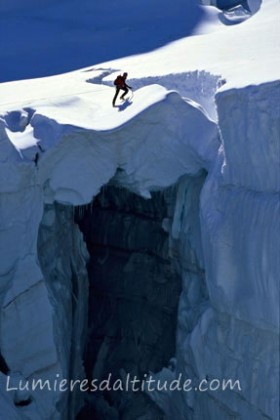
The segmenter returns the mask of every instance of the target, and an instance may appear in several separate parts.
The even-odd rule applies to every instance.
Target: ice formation
[[[7,379],[12,389],[25,380],[83,379],[85,375],[83,353],[90,334],[87,328],[90,283],[86,265],[94,263],[77,223],[82,225],[88,212],[94,211],[99,223],[91,225],[88,241],[103,249],[97,252],[100,277],[111,283],[112,295],[104,297],[105,306],[118,295],[121,282],[126,281],[121,298],[125,299],[134,293],[137,305],[117,316],[130,319],[130,324],[122,324],[125,340],[134,334],[130,350],[135,352],[141,340],[154,347],[159,357],[155,361],[143,356],[143,362],[155,367],[154,376],[171,380],[181,375],[183,379],[192,378],[194,382],[228,379],[239,380],[242,389],[211,392],[146,392],[137,397],[139,401],[127,415],[137,419],[139,407],[147,407],[148,413],[170,419],[276,419],[279,413],[278,382],[279,356],[279,179],[279,84],[276,74],[274,49],[269,43],[275,33],[269,0],[268,6],[240,26],[238,39],[230,52],[240,49],[239,68],[234,68],[229,54],[218,66],[218,58],[229,46],[225,43],[236,33],[231,26],[223,33],[225,41],[217,46],[220,33],[209,34],[207,48],[203,36],[193,37],[187,42],[179,41],[166,49],[125,60],[125,64],[135,75],[135,91],[133,100],[112,108],[110,101],[113,92],[110,82],[124,62],[116,61],[98,67],[50,78],[3,84],[0,123],[0,245],[1,253],[0,276],[0,382],[1,418],[28,419],[32,420],[74,418],[84,404],[84,395],[53,390],[6,390]],[[176,308],[176,303],[165,294],[165,289],[179,295],[175,342],[159,348],[154,338],[162,332],[166,313]],[[103,331],[92,375],[101,375],[110,359],[110,334],[116,326],[114,318]],[[270,70],[260,63],[256,72],[248,75],[255,65],[255,52],[248,48],[258,31],[266,29],[269,22],[271,30],[259,50],[268,52]],[[147,299],[164,308],[146,320],[146,333],[141,331],[138,303],[147,289]],[[98,396],[92,396],[100,418],[118,419],[118,411]],[[169,63],[170,51],[179,58],[186,47],[194,53],[194,47],[206,56],[199,64],[194,54],[190,67],[178,60]],[[118,253],[127,253],[119,265],[126,275],[106,273],[106,268],[114,270]],[[125,350],[118,341],[111,357],[133,364],[124,357]],[[166,282],[166,287],[139,281],[139,270],[154,283]],[[133,403],[129,394],[118,401],[123,409]],[[110,218],[107,206],[107,199],[119,213]],[[90,307],[92,320],[106,315]],[[176,282],[177,277],[182,281],[180,294]],[[116,248],[116,254],[109,254],[108,247]],[[91,325],[95,340],[99,332]],[[100,207],[94,210],[96,196]],[[172,355],[169,365],[163,359]],[[136,285],[134,290],[128,279]],[[162,267],[168,262],[166,272]]]

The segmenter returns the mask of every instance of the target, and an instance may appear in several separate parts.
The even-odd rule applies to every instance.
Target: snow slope
[[[46,76],[68,71],[115,58],[152,50],[169,42],[195,33],[202,22],[207,23],[212,29],[219,22],[216,11],[199,8],[194,0],[185,1],[181,0],[166,0],[164,6],[160,0],[145,0],[133,3],[127,0],[111,1],[106,2],[86,0],[80,1],[74,0],[55,2],[51,0],[36,2],[32,0],[25,1],[23,6],[21,0],[11,2],[2,1],[0,5],[0,35],[4,42],[0,54],[2,64],[0,82],[4,81]]]
[[[171,378],[183,372],[184,378],[224,378],[241,379],[242,392],[175,393],[152,395],[169,418],[220,419],[235,418],[274,419],[278,417],[279,321],[279,174],[279,51],[277,20],[279,5],[273,0],[267,0],[253,17],[238,25],[215,27],[215,32],[188,37],[151,52],[117,60],[59,76],[0,84],[0,144],[1,236],[0,292],[1,312],[0,350],[12,373],[27,378],[69,374],[67,346],[73,337],[82,338],[85,319],[80,301],[74,319],[65,319],[65,313],[72,313],[71,269],[77,278],[82,273],[81,296],[86,297],[85,267],[87,256],[79,233],[72,223],[71,211],[60,214],[53,206],[58,202],[72,206],[88,203],[113,177],[118,184],[149,199],[151,191],[179,183],[170,233],[170,252],[179,255],[183,288],[179,305],[176,356],[177,364],[167,372]],[[29,406],[14,409],[30,419],[59,418],[67,412],[67,398],[56,393],[35,393]],[[117,72],[127,70],[135,92],[131,101],[112,108],[112,80]],[[190,188],[192,177],[204,171],[208,173],[195,214],[189,203],[199,194]],[[74,351],[74,375],[82,376],[81,347]],[[58,244],[55,253],[48,235],[51,231]],[[195,262],[200,271],[190,272],[188,264]],[[59,249],[64,249],[71,243],[69,254],[59,254]],[[70,416],[79,407],[78,403],[69,409]],[[1,388],[5,404],[12,405]],[[25,342],[27,337],[32,326],[32,340]],[[192,227],[198,223],[201,227],[193,232]]]
[[[259,84],[265,81],[279,80],[279,33],[277,17],[279,13],[279,4],[273,0],[268,0],[263,3],[259,12],[238,26],[223,26],[213,33],[185,38],[172,43],[167,47],[160,48],[155,51],[135,57],[128,58],[124,61],[118,60],[106,63],[106,67],[121,69],[125,67],[131,77],[139,78],[197,71],[207,71],[214,75],[218,75],[225,79],[227,83],[224,89],[241,87],[250,84]],[[172,60],[168,52],[172,50]]]

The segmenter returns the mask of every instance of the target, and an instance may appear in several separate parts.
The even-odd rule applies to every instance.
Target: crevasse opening
[[[193,240],[199,230],[199,194],[205,178],[203,174],[199,176],[183,177],[173,186],[151,193],[151,199],[146,199],[112,182],[104,186],[90,204],[77,207],[53,203],[45,206],[38,237],[38,256],[53,307],[55,328],[61,333],[55,334],[61,375],[83,379],[100,381],[110,378],[111,385],[117,380],[125,381],[126,377],[144,379],[147,373],[157,374],[164,370],[173,370],[178,342],[178,304],[187,304],[181,282],[198,281],[195,294],[204,300],[204,274],[198,261],[202,257],[195,254],[199,247]],[[94,392],[76,392],[57,398],[56,407],[61,414],[81,420],[93,415],[95,419],[116,418],[120,415],[136,418],[147,413],[154,418],[163,419],[164,415],[161,405],[154,402],[144,391],[134,392],[108,391]],[[190,332],[199,312],[194,311],[189,319]],[[180,237],[182,223],[189,232],[189,236]],[[192,305],[189,296],[187,303]]]
[[[170,360],[176,358],[176,335],[178,318],[177,313],[179,300],[182,289],[181,266],[182,262],[178,253],[178,246],[173,245],[172,232],[178,185],[152,193],[150,199],[145,199],[119,186],[108,185],[103,187],[91,204],[76,209],[75,219],[83,233],[89,254],[88,271],[89,278],[88,333],[84,356],[84,365],[88,381],[96,380],[96,384],[109,378],[111,387],[119,381],[125,384],[128,379],[138,378],[138,386],[150,372],[157,373],[169,367]],[[130,418],[138,418],[148,413],[153,418],[163,419],[164,415],[160,408],[140,389],[134,393],[130,382],[128,392],[112,390],[86,394],[86,402],[77,419],[86,419],[92,416],[97,419],[116,418],[120,415]],[[198,199],[190,196],[190,201]]]
[[[78,222],[84,236],[90,256],[88,268],[89,278],[89,314],[88,325],[89,333],[85,354],[85,368],[89,379],[105,380],[111,373],[113,382],[129,373],[141,378],[150,370],[160,370],[174,354],[175,348],[176,313],[180,288],[180,281],[168,255],[168,235],[162,227],[162,220],[168,216],[167,204],[162,193],[154,193],[149,201],[121,188],[105,187],[88,207],[78,217]],[[159,415],[158,410],[142,392],[128,398],[120,392],[104,392],[97,396],[81,414],[81,419],[93,414],[94,418],[104,418],[108,409],[117,415],[123,405],[122,413],[131,417],[142,410],[143,414],[147,411]]]
[[[163,225],[171,221],[175,198],[175,188],[152,193],[152,198],[147,200],[121,187],[109,186],[104,186],[90,205],[77,212],[77,221],[83,234],[90,256],[88,267],[89,279],[89,291],[88,334],[84,360],[87,377],[90,381],[95,380],[101,381],[110,378],[111,385],[118,380],[125,382],[125,377],[136,377],[140,380],[150,371],[159,371],[174,357],[176,344],[177,307],[181,288],[181,281],[172,257],[169,252],[169,236]],[[159,408],[142,392],[133,393],[131,388],[129,392],[111,391],[88,396],[88,403],[78,418],[83,419],[91,417],[102,419],[110,412],[109,418],[121,415],[135,418],[148,412],[156,418],[162,418]]]

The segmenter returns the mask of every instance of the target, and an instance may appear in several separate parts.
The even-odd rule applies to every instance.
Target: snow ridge
[[[199,104],[207,113],[212,120],[217,121],[217,116],[215,100],[215,95],[217,91],[225,82],[220,76],[216,76],[204,71],[194,71],[190,72],[171,74],[160,76],[141,77],[140,79],[134,78],[130,79],[129,82],[134,91],[148,85],[157,84],[163,86],[168,90],[173,90],[178,92],[183,99],[191,100]],[[97,84],[102,84],[110,86],[113,86],[113,80],[119,72],[112,69],[99,69],[103,71],[96,76],[87,79],[87,82]]]

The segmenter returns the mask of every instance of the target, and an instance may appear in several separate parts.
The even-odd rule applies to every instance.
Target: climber
[[[123,74],[124,75],[118,75],[114,82],[114,84],[116,87],[116,91],[112,103],[114,108],[115,104],[115,103],[120,90],[123,90],[124,92],[120,97],[121,101],[125,99],[125,95],[128,93],[128,89],[133,89],[125,83],[128,75],[125,71]]]

